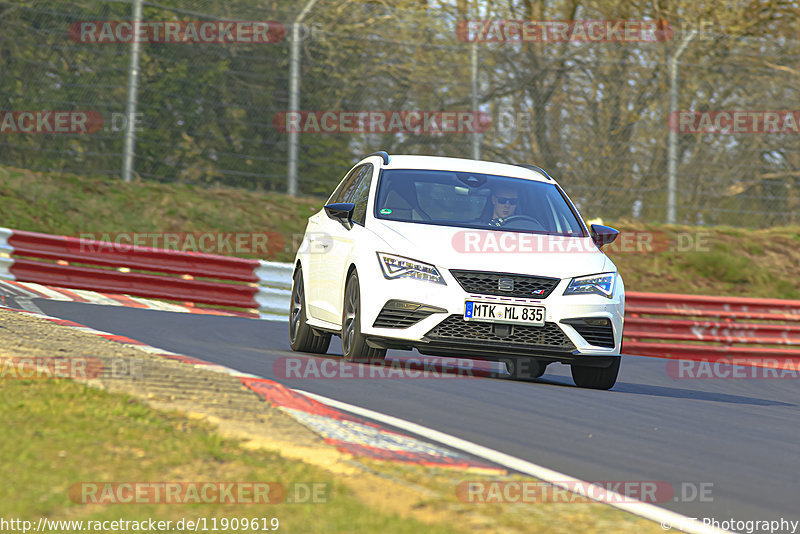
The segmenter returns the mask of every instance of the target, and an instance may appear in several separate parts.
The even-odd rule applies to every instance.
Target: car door
[[[354,225],[349,230],[334,220],[330,231],[331,251],[323,256],[322,277],[325,281],[324,286],[328,289],[322,297],[323,304],[326,320],[337,323],[341,321],[344,287],[346,280],[346,273],[354,248],[364,239],[366,210],[374,167],[371,163],[361,166],[354,180],[343,191],[339,201],[345,203],[353,203],[355,207],[352,219]]]
[[[343,275],[340,271],[345,268],[344,264],[350,256],[355,236],[359,233],[356,227],[363,231],[363,218],[360,224],[356,223],[352,229],[348,230],[340,223],[323,215],[316,226],[308,231],[313,232],[309,237],[312,252],[310,259],[312,274],[314,282],[309,290],[309,307],[312,316],[328,322],[339,323],[341,319],[341,279]],[[363,187],[364,177],[367,176],[367,195],[373,166],[366,164],[355,167],[346,177],[331,197],[327,203],[355,203]]]

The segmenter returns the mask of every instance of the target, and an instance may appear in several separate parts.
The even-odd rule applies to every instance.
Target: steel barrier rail
[[[680,341],[706,341],[736,344],[800,345],[800,325],[760,323],[756,324],[702,320],[698,321],[655,318],[647,318],[627,316],[625,322],[625,336],[631,338],[657,338],[661,340]]]
[[[0,228],[0,278],[79,289],[222,306],[257,309],[262,318],[280,319],[288,314],[292,270],[291,265],[260,260],[252,260],[208,254],[158,249]]]
[[[134,258],[137,270],[176,274],[183,274],[236,281],[251,282],[259,281],[253,270],[259,266],[258,260],[253,260],[199,253],[175,251],[68,237],[13,230],[6,242],[13,249],[15,255],[50,260],[62,260],[70,262],[113,267],[129,267]]]
[[[16,280],[28,281],[60,287],[90,290],[109,293],[121,293],[145,297],[245,308],[256,308],[257,304],[254,298],[259,288],[248,285],[185,279],[130,272],[122,272],[40,262],[17,258],[12,269]]]
[[[800,370],[800,339],[800,318],[800,301],[794,300],[627,292],[626,297],[626,312],[624,334],[624,353],[646,356],[731,363],[740,360],[752,365]]]
[[[683,310],[685,312],[699,312],[710,311],[714,317],[720,312],[735,313],[755,315],[781,313],[787,316],[795,316],[795,319],[785,319],[800,321],[800,300],[791,300],[768,298],[755,298],[668,294],[641,292],[627,293],[627,305],[652,310],[654,314],[656,310],[675,312]]]

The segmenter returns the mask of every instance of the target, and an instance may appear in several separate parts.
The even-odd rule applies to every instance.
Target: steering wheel
[[[533,229],[541,230],[545,230],[544,226],[536,219],[530,216],[520,214],[518,215],[512,215],[507,218],[503,219],[501,226],[506,226],[509,222],[513,222],[516,220],[525,220],[534,223],[537,227]]]

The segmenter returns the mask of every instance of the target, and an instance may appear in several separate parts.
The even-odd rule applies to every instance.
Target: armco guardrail
[[[0,228],[0,252],[9,256],[0,258],[0,278],[109,293],[121,293],[144,297],[259,310],[261,317],[270,318],[287,315],[290,295],[292,268],[289,264],[135,246],[116,246],[112,243]]]
[[[0,228],[0,253],[8,254],[8,258],[0,257],[0,277],[63,287],[250,309],[258,309],[262,318],[287,318],[293,268],[292,264],[131,246],[116,247],[109,243]],[[627,296],[624,353],[646,356],[717,361],[760,359],[800,361],[800,301],[628,292]]]
[[[774,363],[800,362],[800,300],[742,298],[630,292],[626,296],[626,307],[624,352],[637,355],[712,361],[770,361]]]

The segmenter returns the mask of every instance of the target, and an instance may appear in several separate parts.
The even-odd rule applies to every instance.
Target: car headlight
[[[608,298],[612,298],[617,273],[604,273],[593,275],[573,278],[563,295],[576,295],[597,294]]]
[[[408,258],[385,253],[378,252],[377,255],[385,278],[390,279],[410,278],[419,280],[432,282],[446,285],[445,281],[435,266]]]

